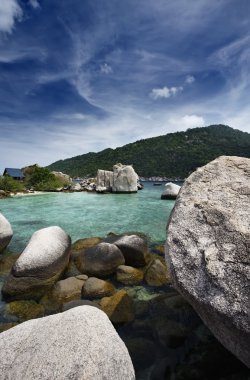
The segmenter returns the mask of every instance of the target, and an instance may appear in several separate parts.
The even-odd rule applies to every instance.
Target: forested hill
[[[120,162],[124,164],[132,164],[139,175],[144,177],[155,176],[163,176],[171,178],[179,177],[184,178],[198,167],[203,165],[221,155],[233,155],[245,157],[250,157],[250,134],[245,132],[239,131],[224,125],[212,125],[207,127],[189,129],[184,132],[171,133],[161,136],[137,141],[115,149],[109,148],[97,153],[92,152],[63,160],[58,161],[48,166],[49,170],[61,171],[72,176],[95,176],[98,169],[112,170],[112,166],[116,163]]]

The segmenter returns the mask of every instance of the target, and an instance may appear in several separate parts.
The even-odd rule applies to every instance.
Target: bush
[[[11,192],[15,192],[24,191],[25,189],[25,187],[23,183],[19,181],[15,180],[11,177],[6,175],[7,176],[0,177],[0,190],[8,191]]]
[[[52,191],[56,190],[56,189],[64,186],[64,183],[53,174],[46,168],[39,167],[37,166],[33,166],[32,169],[27,176],[25,181],[27,186],[31,187],[35,190],[44,191]]]

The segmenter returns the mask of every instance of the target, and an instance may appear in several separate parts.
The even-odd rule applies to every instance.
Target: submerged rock
[[[101,277],[111,274],[115,272],[117,267],[125,263],[124,257],[119,248],[118,249],[115,245],[103,242],[98,244],[90,249],[83,250],[79,255],[77,259],[77,266],[79,270],[83,273],[96,276]]]
[[[134,303],[132,299],[127,293],[126,291],[122,290],[120,290],[112,296],[110,297],[104,297],[100,302],[101,309],[105,312],[113,323],[123,323],[128,322],[133,320],[135,316],[135,310]]]
[[[163,263],[160,259],[156,258],[157,259],[153,259],[146,271],[145,276],[145,280],[149,286],[161,286],[165,284],[170,283],[170,279],[168,271],[165,263]]]
[[[27,246],[22,253],[13,266],[10,274],[7,278],[2,290],[3,295],[7,300],[30,299],[38,299],[43,294],[56,282],[66,267],[69,261],[70,247],[71,239],[60,227],[54,226],[39,230],[33,234]]]
[[[113,295],[115,293],[115,289],[113,285],[110,282],[99,279],[94,277],[90,277],[85,283],[83,287],[82,292],[83,297],[92,299],[96,299],[104,297]]]
[[[119,248],[123,255],[124,256],[126,265],[134,267],[142,267],[146,265],[150,259],[150,257],[146,240],[136,235],[125,235],[120,238],[113,243]]]
[[[143,276],[144,276],[142,271],[133,267],[124,265],[120,265],[117,269],[116,275],[117,279],[117,281],[122,283],[126,285],[136,285],[141,282],[143,281]]]
[[[250,159],[237,157],[230,157],[222,156],[194,172],[186,181],[178,198],[168,226],[168,236],[166,248],[166,259],[169,264],[174,284],[183,296],[189,301],[219,341],[248,366],[250,366],[250,345],[249,292],[250,236],[249,232],[250,218]]]
[[[119,380],[123,379],[134,380],[135,376],[132,363],[125,345],[120,338],[105,314],[96,308],[88,306],[80,306],[62,313],[40,319],[31,320],[2,333],[0,343],[1,357],[0,368],[2,380],[13,379],[20,379],[31,380],[35,379],[48,380],[54,379],[59,380],[77,379],[86,380],[92,379],[99,380],[106,379]]]
[[[7,304],[5,308],[5,316],[10,317],[16,316],[15,317],[21,322],[40,317],[44,316],[45,309],[44,309],[43,305],[37,303],[34,301],[23,300],[19,301],[14,301]]]
[[[119,193],[134,193],[138,191],[138,176],[131,165],[127,165],[117,164],[113,166],[113,179],[112,192]]]
[[[4,215],[0,213],[0,253],[5,249],[11,240],[13,235],[13,233],[11,225],[8,220],[4,217]]]
[[[161,196],[161,199],[165,199],[169,200],[176,199],[176,198],[178,195],[181,188],[181,186],[175,184],[170,182],[170,183],[165,184],[165,189]]]
[[[87,306],[98,307],[96,308],[101,309],[97,302],[93,301],[80,299],[81,300],[75,300],[68,302],[63,305],[62,310],[63,312],[75,307],[82,306]]]

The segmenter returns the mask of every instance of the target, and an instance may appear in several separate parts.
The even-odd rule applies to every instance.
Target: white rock
[[[126,347],[120,338],[106,315],[100,309],[90,306],[79,306],[62,313],[25,322],[1,334],[0,347],[1,357],[0,366],[1,380],[35,380],[102,380],[106,379],[119,380],[134,380],[135,376],[132,363]]]
[[[138,176],[131,165],[127,165],[117,164],[113,167],[114,176],[112,190],[112,192],[121,193],[130,193],[137,192],[138,190]]]
[[[221,343],[241,360],[250,368],[250,295],[249,290],[250,266],[250,159],[238,157],[230,157],[222,156],[194,172],[186,181],[177,200],[168,226],[166,250],[166,259],[169,264],[174,285],[179,291],[191,304]]]
[[[182,187],[173,183],[169,182],[170,183],[165,184],[165,189],[161,196],[161,199],[176,199],[176,198],[178,195],[181,188]]]
[[[113,184],[113,177],[114,175],[112,171],[108,171],[99,169],[97,172],[97,177],[96,190],[100,192],[102,191],[98,189],[105,188],[103,191],[111,191]]]
[[[13,234],[12,228],[8,220],[0,213],[0,252],[2,252],[7,246],[12,238]]]
[[[28,244],[14,265],[9,276],[6,281],[2,290],[5,297],[14,299],[27,298],[30,294],[34,295],[36,292],[38,297],[43,288],[45,288],[52,285],[58,278],[67,265],[69,260],[71,241],[70,237],[58,226],[53,226],[36,231],[32,236]]]

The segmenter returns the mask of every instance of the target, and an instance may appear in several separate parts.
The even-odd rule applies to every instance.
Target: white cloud
[[[185,83],[187,84],[191,84],[195,82],[195,80],[194,76],[188,75],[187,77],[186,75]]]
[[[34,9],[39,8],[40,8],[40,6],[38,0],[30,0],[30,2],[29,0],[30,4]]]
[[[205,121],[203,117],[194,114],[190,115],[186,114],[188,115],[186,115],[182,117],[173,117],[168,119],[168,125],[175,130],[185,130],[189,128],[201,127],[205,126]]]
[[[183,91],[183,87],[182,86],[178,87],[172,87],[170,88],[166,86],[162,87],[164,88],[154,88],[150,93],[150,97],[156,100],[160,98],[169,98],[172,96],[174,96]]]
[[[104,74],[111,74],[113,71],[111,66],[106,63],[102,64],[100,66],[100,72]]]
[[[19,5],[17,0],[0,0],[0,32],[2,32],[11,33],[14,27],[15,21],[15,19],[20,20],[22,16],[22,10],[20,6]]]

